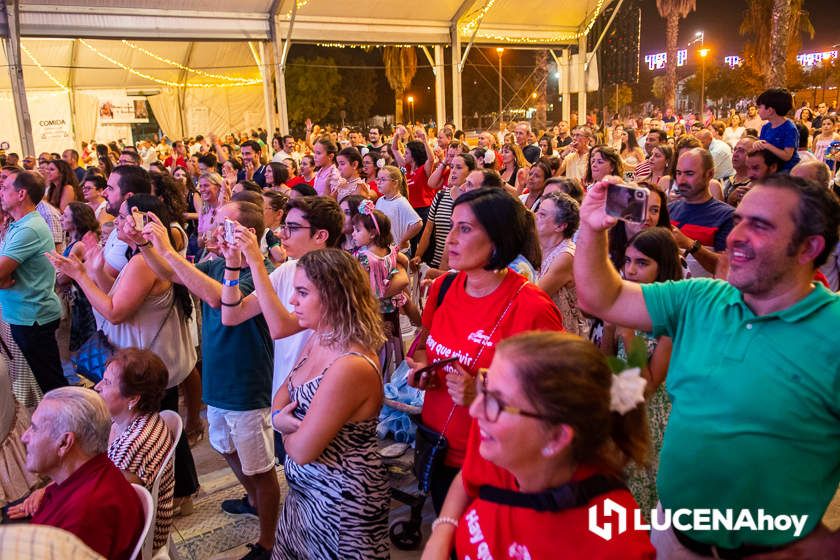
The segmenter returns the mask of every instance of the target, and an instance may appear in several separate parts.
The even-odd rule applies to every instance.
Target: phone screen
[[[644,222],[647,216],[647,208],[650,192],[647,188],[624,184],[609,184],[608,188],[606,206],[605,210],[607,214],[616,218],[627,222],[640,223]]]

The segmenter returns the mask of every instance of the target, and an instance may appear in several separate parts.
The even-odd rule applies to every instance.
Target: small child
[[[390,222],[385,214],[375,209],[372,201],[366,200],[359,205],[359,213],[352,218],[353,230],[352,237],[354,244],[357,248],[354,254],[370,276],[371,286],[375,296],[380,300],[381,312],[385,315],[397,311],[392,299],[391,281],[393,277],[399,273],[397,258],[397,249],[394,244],[390,229]]]
[[[353,147],[348,147],[341,150],[336,157],[336,164],[341,178],[335,193],[336,200],[341,200],[350,195],[360,195],[366,198],[370,198],[369,188],[366,182],[360,176],[360,172],[363,164],[363,160],[359,151]]]
[[[390,228],[390,221],[385,214],[375,209],[372,200],[363,200],[359,206],[359,213],[352,218],[353,229],[352,238],[356,248],[354,255],[369,274],[372,291],[379,301],[388,340],[380,355],[383,372],[387,377],[394,365],[400,362],[403,358],[399,317],[399,309],[407,299],[402,291],[408,284],[408,278],[404,268],[398,265],[398,249],[394,243]]]
[[[769,121],[761,127],[760,140],[755,143],[754,150],[766,149],[785,162],[779,171],[787,173],[801,160],[798,153],[799,141],[799,133],[793,121],[785,117],[793,107],[793,99],[791,94],[786,88],[770,88],[757,97],[758,111],[760,118]]]

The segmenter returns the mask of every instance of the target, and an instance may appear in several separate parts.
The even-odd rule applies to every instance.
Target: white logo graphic
[[[615,535],[619,535],[625,532],[627,528],[627,511],[624,507],[610,499],[605,499],[603,503],[605,516],[616,515],[618,520]],[[589,530],[595,534],[608,541],[614,536],[612,529],[612,523],[605,522],[602,526],[597,524],[598,510],[598,504],[589,507]]]
[[[773,515],[766,513],[764,509],[753,511],[745,509],[740,510],[694,509],[681,508],[676,510],[666,509],[650,511],[650,523],[645,522],[639,509],[633,509],[632,528],[641,531],[649,531],[653,529],[663,531],[673,527],[681,532],[690,531],[738,531],[742,530],[759,531],[788,531],[793,529],[793,538],[801,537],[808,515]],[[589,507],[589,531],[607,541],[627,531],[628,525],[628,510],[610,499],[605,499],[603,503],[602,515],[607,518],[615,518],[616,522],[608,521],[598,524],[599,504]]]
[[[493,345],[488,335],[486,335],[482,329],[481,329],[468,335],[468,340],[482,345],[486,347],[492,347]]]

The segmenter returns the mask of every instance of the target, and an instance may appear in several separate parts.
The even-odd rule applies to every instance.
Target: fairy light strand
[[[158,61],[178,68],[185,71],[201,75],[209,78],[213,78],[233,82],[240,83],[243,85],[256,85],[263,82],[259,79],[235,77],[212,73],[186,66],[178,62],[159,55],[127,40],[121,40],[123,44],[144,54]]]
[[[69,88],[62,83],[44,67],[22,42],[20,44],[21,51],[25,53],[42,73],[52,82],[64,92],[69,92]]]
[[[225,83],[221,84],[199,83],[182,83],[161,79],[139,71],[119,61],[100,51],[83,39],[79,39],[81,44],[105,60],[118,67],[144,79],[166,86],[180,88],[215,88],[238,87],[262,84],[262,80],[254,80],[253,83]]]
[[[489,39],[497,42],[511,44],[553,44],[571,41],[587,35],[594,25],[596,20],[601,13],[605,4],[605,0],[598,0],[591,17],[582,30],[578,32],[569,32],[561,33],[545,38],[517,37],[495,34],[491,32],[479,30],[476,34],[476,38]],[[461,26],[461,32],[465,35],[469,35],[481,19],[493,4],[495,0],[490,0],[487,5],[474,16]]]

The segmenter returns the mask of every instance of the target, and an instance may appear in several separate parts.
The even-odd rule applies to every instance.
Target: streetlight
[[[698,51],[701,58],[701,100],[700,107],[701,111],[704,111],[705,107],[705,60],[709,52],[709,48],[702,48]]]
[[[502,55],[505,49],[499,46],[496,50],[498,57],[498,118],[501,128],[503,106],[502,95]]]
[[[414,97],[410,95],[409,95],[407,99],[407,100],[409,104],[409,117],[411,122],[414,123],[415,118],[414,111]]]

